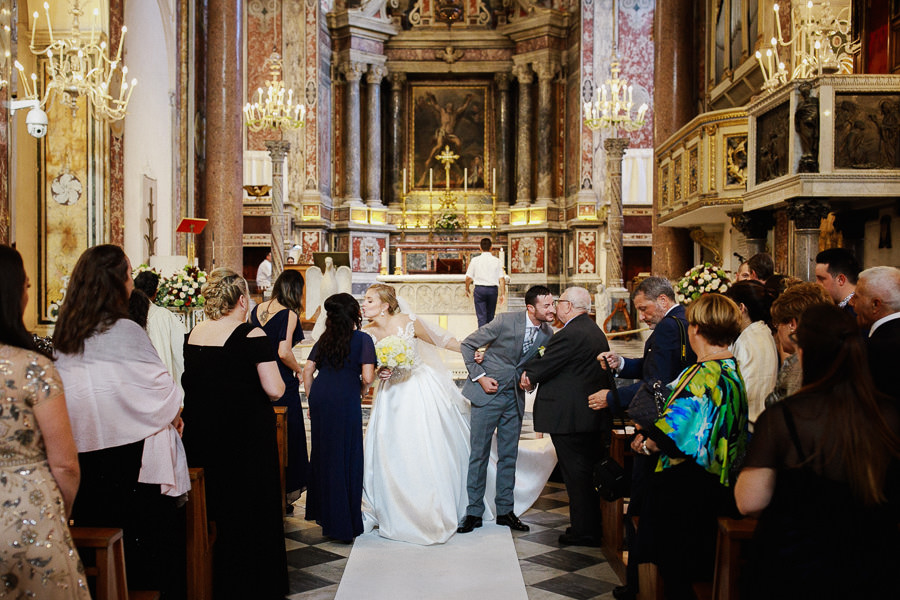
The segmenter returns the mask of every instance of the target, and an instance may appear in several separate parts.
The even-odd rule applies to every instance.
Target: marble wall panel
[[[633,86],[633,97],[635,112],[642,102],[648,102],[650,108],[645,125],[636,132],[625,134],[630,140],[629,146],[633,148],[653,148],[653,88],[654,66],[653,22],[655,10],[655,0],[625,0],[619,2],[618,13],[619,34],[618,43],[621,59],[622,77]]]
[[[108,183],[109,187],[108,242],[124,247],[124,233],[125,229],[124,210],[124,134],[117,124],[115,127],[108,127],[105,135],[109,137],[109,174]],[[121,31],[124,21],[124,0],[109,0],[109,44],[111,48],[118,48],[120,43]]]
[[[561,248],[560,237],[555,235],[549,235],[547,241],[547,275],[561,275]]]
[[[249,0],[246,4],[246,60],[245,81],[247,103],[257,100],[257,88],[265,89],[265,82],[270,77],[265,61],[275,51],[282,55],[282,26],[281,3],[277,0]],[[266,129],[258,132],[247,131],[247,150],[265,150],[264,141],[281,139],[281,132]]]
[[[577,272],[580,274],[593,274],[597,272],[597,230],[582,230],[577,232],[577,250],[578,254],[577,265]]]
[[[581,17],[581,59],[580,66],[583,71],[579,100],[574,103],[579,108],[577,112],[578,129],[572,129],[580,131],[580,172],[578,179],[580,189],[591,189],[594,176],[594,163],[593,132],[582,122],[581,109],[582,104],[593,100],[595,90],[594,43],[594,18],[595,10],[594,1],[582,2]],[[573,122],[575,118],[573,113]]]
[[[303,231],[301,237],[301,249],[300,256],[298,260],[298,264],[313,264],[313,253],[322,251],[321,234],[316,231]]]
[[[358,272],[375,273],[379,272],[380,266],[381,252],[386,246],[386,239],[383,237],[378,237],[370,235],[365,235],[361,236],[351,236],[351,267],[354,272]]]
[[[510,273],[524,274],[529,273],[543,273],[545,270],[545,256],[546,240],[545,236],[522,236],[510,238]]]

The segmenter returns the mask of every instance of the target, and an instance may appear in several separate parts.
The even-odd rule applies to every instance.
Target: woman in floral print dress
[[[61,382],[51,361],[35,351],[32,339],[21,319],[27,300],[27,279],[21,257],[17,251],[7,246],[0,246],[0,506],[0,598],[25,598],[90,600],[83,569],[67,525],[80,477],[76,448],[70,426]]]

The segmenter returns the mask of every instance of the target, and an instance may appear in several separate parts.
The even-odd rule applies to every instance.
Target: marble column
[[[391,89],[389,113],[390,113],[390,149],[391,163],[389,173],[391,194],[390,201],[391,205],[399,205],[402,192],[402,171],[405,163],[403,153],[404,144],[403,135],[405,129],[403,121],[403,93],[406,82],[406,73],[390,73]],[[411,177],[411,172],[408,172],[408,177]]]
[[[510,82],[510,74],[504,72],[495,74],[495,80],[499,93],[497,108],[497,129],[498,133],[496,167],[496,186],[498,203],[509,204],[508,186],[509,178],[509,160],[511,139],[509,86]],[[494,183],[488,179],[493,173],[485,173],[485,182],[489,190]]]
[[[693,0],[670,0],[666,2],[657,2],[654,14],[654,92],[652,106],[654,130],[653,138],[658,142],[665,140],[695,116],[694,94],[696,87],[693,76],[696,63],[692,52],[696,30],[694,4]],[[654,168],[654,208],[652,220],[653,249],[652,254],[652,274],[679,278],[693,263],[692,244],[686,229],[658,226],[659,195],[658,171]]]
[[[340,68],[346,80],[344,113],[346,128],[344,155],[345,163],[344,203],[362,203],[361,194],[361,157],[360,80],[366,69],[366,64],[355,62],[347,62],[342,64]]]
[[[383,207],[381,192],[383,158],[382,149],[381,120],[381,102],[380,85],[387,72],[385,67],[377,65],[371,65],[366,75],[367,87],[367,100],[366,189],[366,204],[371,207]]]
[[[228,267],[240,273],[243,265],[242,213],[243,205],[243,142],[242,131],[243,65],[242,50],[243,38],[242,25],[243,4],[242,0],[208,0],[208,42],[205,55],[208,62],[206,73],[206,131],[212,133],[206,136],[205,185],[205,196],[197,216],[209,219],[209,223],[200,238],[200,266],[205,269]]]
[[[623,208],[623,202],[621,190],[622,178],[622,163],[625,152],[628,146],[628,138],[608,138],[603,141],[607,159],[607,175],[609,179],[610,201],[607,216],[607,244],[606,279],[607,287],[611,290],[624,289],[623,272],[623,231],[624,227]]]
[[[519,106],[517,128],[516,153],[516,205],[530,205],[533,198],[531,181],[532,183],[532,106],[530,85],[533,81],[533,74],[528,64],[516,65],[513,71],[519,83]]]
[[[536,158],[537,178],[536,200],[543,204],[549,204],[552,200],[552,175],[553,171],[552,158],[552,134],[553,130],[552,81],[558,69],[558,65],[551,61],[534,63],[534,68],[538,78],[538,97]]]
[[[794,223],[794,275],[806,281],[815,281],[815,258],[818,252],[818,245],[820,232],[821,220],[826,217],[830,209],[828,202],[815,198],[799,198],[788,201],[787,215]]]
[[[270,220],[271,235],[272,271],[273,282],[283,270],[285,249],[285,240],[291,240],[285,216],[284,205],[284,183],[283,170],[284,160],[292,145],[284,140],[266,140],[265,145],[269,153],[272,164],[272,212]]]
[[[768,231],[775,226],[775,220],[773,214],[767,211],[757,210],[759,211],[743,212],[738,211],[730,215],[732,218],[732,224],[746,237],[746,254],[745,259],[748,259],[755,254],[766,251],[766,244],[768,236]]]

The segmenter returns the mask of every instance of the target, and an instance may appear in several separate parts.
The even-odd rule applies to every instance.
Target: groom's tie
[[[527,327],[524,341],[523,346],[523,356],[527,355],[534,343],[537,331],[537,327]]]

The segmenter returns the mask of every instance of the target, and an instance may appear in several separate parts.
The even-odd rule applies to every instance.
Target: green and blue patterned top
[[[681,373],[673,389],[681,391],[670,396],[662,416],[654,423],[658,429],[672,440],[681,452],[709,472],[717,476],[722,485],[729,486],[731,482],[729,476],[745,453],[748,435],[748,407],[744,382],[733,358],[707,361],[688,368]],[[683,462],[686,458],[669,457],[662,452],[656,470],[661,471]]]

